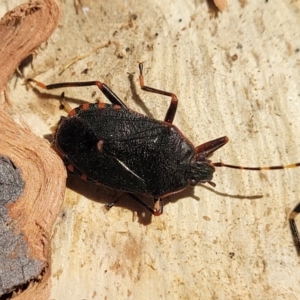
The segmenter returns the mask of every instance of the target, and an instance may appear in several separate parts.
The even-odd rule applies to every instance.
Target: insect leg
[[[139,68],[140,74],[139,76],[140,86],[142,90],[154,93],[171,97],[171,102],[165,117],[164,121],[168,123],[172,124],[174,118],[176,113],[178,102],[177,96],[174,94],[170,92],[163,91],[158,89],[147,86],[144,85],[143,68],[143,63],[139,63]]]
[[[291,212],[289,218],[290,230],[291,228],[292,235],[294,242],[294,244],[297,250],[298,255],[300,255],[300,238],[299,234],[295,221],[296,216],[300,213],[300,202]]]
[[[66,93],[62,92],[60,101],[61,105],[61,109],[62,108],[69,114],[72,109],[71,107],[65,99],[65,94]]]
[[[116,198],[113,202],[109,203],[106,204],[107,209],[109,209],[113,207],[113,205],[114,207],[116,203],[119,202],[121,194],[122,196],[123,194],[124,193],[120,194],[117,198],[117,200]]]
[[[136,202],[153,215],[158,216],[162,214],[163,210],[163,203],[161,199],[155,199],[154,205],[154,209],[148,205],[138,198],[135,194],[129,193],[127,194]],[[107,209],[109,209],[113,207],[120,200],[120,196],[124,194],[122,192],[117,198],[117,199],[110,203],[107,203],[106,205]],[[157,207],[159,208],[156,208]]]
[[[151,213],[152,215],[157,216],[161,215],[163,211],[163,204],[162,199],[154,199],[155,201],[154,205],[154,209],[148,205],[138,198],[135,194],[129,193],[129,194],[133,199],[135,201],[139,204],[145,209]],[[156,208],[157,207],[159,208]]]
[[[198,154],[200,154],[205,157],[209,157],[217,150],[221,147],[225,145],[229,140],[225,135],[224,137],[218,138],[205,143],[200,145],[195,148],[195,152]]]
[[[118,105],[122,107],[127,109],[127,107],[123,102],[108,86],[103,83],[99,81],[76,82],[69,82],[59,83],[47,85],[34,79],[30,78],[26,80],[29,82],[33,82],[38,86],[40,87],[48,90],[53,89],[67,87],[74,87],[93,86],[97,86],[111,103],[115,105]]]

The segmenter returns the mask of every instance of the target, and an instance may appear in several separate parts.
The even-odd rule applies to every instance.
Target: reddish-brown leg
[[[103,83],[99,81],[76,82],[68,82],[60,83],[45,85],[44,83],[37,81],[34,79],[30,78],[26,80],[29,82],[33,82],[37,84],[40,87],[48,90],[66,87],[74,87],[93,86],[97,86],[112,104],[122,106],[120,107],[127,108],[127,107],[123,102],[108,86]]]
[[[152,215],[157,216],[161,215],[163,212],[163,203],[161,198],[159,199],[154,199],[154,209],[148,205],[138,198],[135,194],[129,193],[127,194],[136,202],[140,205],[146,210],[152,214]],[[109,209],[113,207],[120,199],[120,197],[117,198],[117,199],[110,203],[107,203],[106,206]]]
[[[290,214],[289,219],[290,228],[291,230],[294,243],[297,250],[298,255],[300,255],[300,239],[299,234],[295,221],[296,216],[300,213],[300,202],[292,211]]]
[[[145,91],[154,93],[171,97],[171,102],[165,117],[164,121],[168,123],[172,124],[173,121],[176,113],[178,102],[177,96],[174,94],[170,92],[163,91],[158,89],[147,86],[144,85],[143,68],[143,63],[139,63],[139,66],[140,74],[139,78],[141,89]]]
[[[200,145],[195,148],[195,152],[200,155],[201,155],[206,158],[207,158],[212,155],[215,151],[225,145],[229,140],[226,136],[219,138],[205,143]]]
[[[157,199],[154,199],[154,208],[151,207],[138,198],[135,194],[129,193],[128,193],[133,199],[145,209],[151,213],[152,215],[157,216],[161,215],[163,212],[163,203],[161,198]]]

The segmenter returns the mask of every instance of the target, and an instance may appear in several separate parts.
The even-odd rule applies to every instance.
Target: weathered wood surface
[[[24,69],[24,75],[49,83],[65,81],[102,80],[133,109],[162,120],[170,99],[142,92],[139,87],[137,61],[145,61],[145,84],[177,93],[180,102],[174,123],[197,145],[226,134],[231,142],[215,153],[212,160],[249,166],[289,163],[300,160],[300,126],[299,117],[300,95],[300,3],[278,0],[261,2],[230,1],[225,11],[216,15],[210,12],[206,1],[112,1],[100,3],[96,1],[79,1],[77,7],[69,0],[63,3],[60,25],[47,44],[42,46],[32,65]],[[52,282],[51,299],[147,299],[151,298],[178,299],[297,299],[300,293],[300,274],[299,259],[294,248],[287,221],[290,210],[299,202],[300,188],[299,183],[300,169],[264,172],[217,169],[214,179],[217,187],[199,186],[168,198],[162,217],[141,221],[141,211],[126,198],[116,207],[107,213],[103,207],[105,203],[113,200],[117,193],[105,188],[86,183],[76,178],[69,178],[64,206],[53,233],[52,250]],[[64,112],[58,110],[61,90],[40,93],[26,88],[22,79],[13,78],[10,83],[10,99],[34,132],[38,135],[50,134],[50,129]],[[94,88],[63,89],[73,107],[84,101],[105,100],[104,96]]]

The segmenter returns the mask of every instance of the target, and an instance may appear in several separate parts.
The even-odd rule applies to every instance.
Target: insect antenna
[[[217,162],[212,164],[214,165],[212,166],[219,167],[224,167],[236,169],[247,170],[257,171],[266,170],[273,170],[288,169],[293,168],[300,167],[300,162],[287,165],[274,166],[256,167],[247,167],[234,165],[226,164],[221,162]],[[300,238],[295,219],[300,212],[300,203],[290,212],[289,219],[289,223],[294,243],[295,246],[298,254],[300,257]]]
[[[236,169],[249,170],[257,171],[266,170],[278,170],[283,169],[300,167],[300,162],[287,165],[274,166],[256,167],[249,167],[239,166],[235,165],[225,164],[221,162],[217,162],[212,164],[214,165],[212,166],[219,167],[224,167]]]

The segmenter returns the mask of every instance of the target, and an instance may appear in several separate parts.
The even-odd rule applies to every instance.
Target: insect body
[[[49,85],[30,79],[39,86],[46,89],[52,89],[64,87],[87,86],[96,85],[110,101],[112,105],[103,103],[95,104],[84,104],[70,111],[68,118],[62,117],[59,123],[55,134],[54,145],[62,155],[69,171],[80,174],[82,178],[116,189],[129,193],[133,199],[154,215],[160,215],[163,211],[162,198],[191,186],[206,182],[214,186],[216,185],[211,181],[216,167],[225,167],[250,170],[269,170],[299,167],[300,163],[283,166],[261,167],[243,167],[226,164],[219,162],[213,163],[208,159],[214,152],[229,141],[226,136],[210,141],[195,147],[172,123],[176,113],[178,100],[175,94],[149,87],[144,85],[143,70],[143,64],[139,63],[140,75],[140,85],[143,90],[154,93],[171,97],[171,102],[165,117],[164,121],[159,121],[140,114],[129,109],[112,91],[109,87],[99,81],[60,83]],[[300,239],[294,219],[300,211],[300,203],[290,215],[290,225],[297,250],[300,255]],[[155,202],[154,208],[147,205],[138,198],[136,194],[142,194],[153,198]],[[114,205],[114,201],[109,207]]]
[[[193,146],[179,131],[176,127],[147,117],[119,106],[113,106],[101,103],[89,105],[84,108],[81,106],[75,109],[73,116],[61,120],[55,135],[55,145],[79,171],[93,181],[126,192],[143,194],[158,199],[183,189],[189,185],[211,180],[214,169],[207,160],[205,156],[198,155]]]

